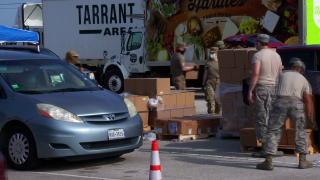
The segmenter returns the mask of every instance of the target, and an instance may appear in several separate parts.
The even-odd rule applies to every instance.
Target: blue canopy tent
[[[19,29],[12,28],[0,25],[0,42],[26,42],[39,44],[39,36],[37,32],[32,31],[28,31]],[[38,51],[39,49],[39,45],[38,46]]]

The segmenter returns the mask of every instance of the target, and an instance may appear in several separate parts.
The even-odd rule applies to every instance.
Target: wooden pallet
[[[215,136],[215,133],[210,133],[212,134],[208,134],[192,135],[180,135],[164,134],[157,134],[157,139],[161,140],[162,141],[167,141],[165,140],[169,141],[173,139],[177,139],[181,140],[185,138],[189,138],[193,140],[202,139],[203,139],[207,138],[211,136]]]
[[[299,157],[299,153],[296,153],[295,150],[295,146],[293,145],[279,145],[278,148],[278,150],[283,151],[285,156],[292,156]],[[241,152],[248,152],[246,153],[253,152],[257,152],[261,149],[261,145],[260,147],[241,146]],[[310,146],[308,147],[309,153],[310,155],[315,154],[316,154],[320,153],[319,149],[315,144],[314,146]]]

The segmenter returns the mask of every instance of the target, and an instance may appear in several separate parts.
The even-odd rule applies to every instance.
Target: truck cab
[[[320,45],[296,45],[294,46],[287,46],[279,47],[277,48],[277,52],[281,57],[283,65],[286,69],[288,67],[290,59],[294,57],[300,58],[305,64],[306,66],[306,70],[315,71],[319,71],[320,69]]]
[[[146,47],[145,28],[138,28],[136,29],[132,29],[128,32],[122,34],[121,39],[121,48],[120,53],[115,55],[110,58],[104,66],[103,72],[104,72],[102,79],[105,88],[112,91],[119,93],[123,92],[124,88],[124,79],[129,79],[132,75],[144,77],[145,75],[144,73],[150,70],[146,62]]]

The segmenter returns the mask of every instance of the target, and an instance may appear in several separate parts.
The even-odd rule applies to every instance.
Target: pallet
[[[292,156],[299,157],[299,152],[298,154],[295,150],[295,146],[293,145],[279,145],[278,148],[278,150],[283,151],[285,156]],[[254,152],[258,152],[261,148],[261,146],[255,147],[245,146],[241,146],[241,152],[247,153]],[[308,149],[309,153],[307,154],[313,155],[311,154],[316,154],[320,153],[319,148],[318,149],[317,145],[313,145],[315,146],[309,146]],[[250,150],[251,149],[253,150]]]
[[[177,139],[181,140],[185,138],[189,138],[193,140],[202,139],[203,139],[207,138],[211,136],[215,136],[217,134],[213,133],[210,133],[212,134],[208,134],[192,135],[180,135],[164,134],[157,134],[157,139],[161,140],[162,141],[167,141],[165,140],[169,141],[173,139]]]

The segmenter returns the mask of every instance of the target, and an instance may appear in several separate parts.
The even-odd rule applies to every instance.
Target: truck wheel
[[[105,88],[109,90],[119,94],[123,92],[124,88],[124,81],[123,76],[120,70],[118,69],[114,69],[107,73],[104,80],[104,88]]]
[[[8,134],[6,134],[4,150],[5,155],[8,163],[13,169],[22,170],[28,170],[36,168],[41,162],[41,160],[37,158],[37,151],[35,142],[33,136],[29,130],[22,126],[16,126],[9,130]]]

